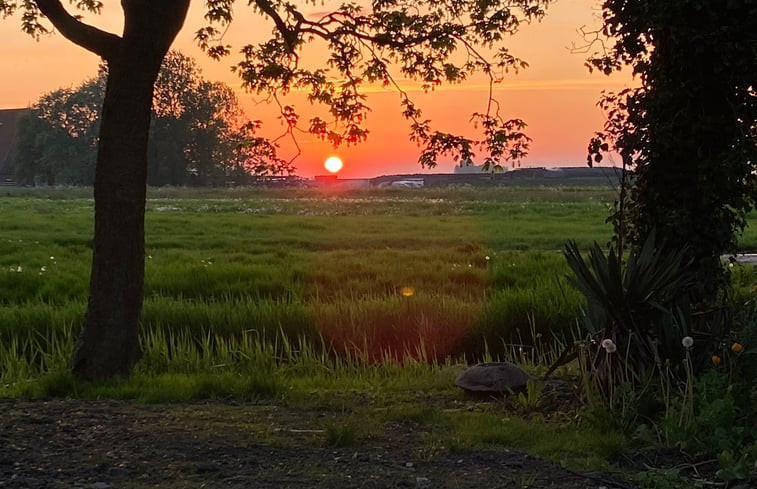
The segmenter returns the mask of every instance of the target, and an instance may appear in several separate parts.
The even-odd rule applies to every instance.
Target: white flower
[[[487,256],[485,256],[485,260],[488,261],[490,260],[490,258],[487,254]]]
[[[20,273],[24,272],[23,271],[22,265],[21,267],[20,264],[17,268],[17,272]]]
[[[613,353],[617,351],[617,347],[614,342],[610,339],[604,339],[601,343],[601,347],[605,349],[607,353]]]
[[[46,272],[46,268],[47,267],[43,266],[40,268],[40,272]]]
[[[55,260],[55,257],[54,256],[50,256],[49,259],[51,260]]]
[[[684,348],[688,349],[692,347],[694,342],[693,338],[689,336],[685,336],[682,340],[682,344]]]

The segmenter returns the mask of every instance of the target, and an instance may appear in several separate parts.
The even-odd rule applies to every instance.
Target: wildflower
[[[694,341],[692,337],[688,336],[685,336],[682,340],[682,344],[684,348],[689,349],[693,346]]]
[[[22,265],[21,267],[20,264],[17,268],[17,272],[20,273],[24,272],[23,271]]]
[[[55,257],[54,256],[50,256],[49,259],[51,260],[55,260]]]
[[[601,344],[602,348],[604,348],[607,353],[613,353],[617,351],[617,347],[614,342],[610,339],[604,339]]]
[[[721,360],[721,359],[718,355],[714,355],[713,354],[712,359],[713,364],[718,365],[720,364]]]
[[[485,260],[488,261],[490,260],[490,258],[487,254],[487,256],[485,256]]]
[[[731,350],[735,353],[740,353],[743,349],[743,345],[737,342],[734,342],[731,347]]]
[[[46,266],[42,266],[40,269],[40,272],[46,272]]]

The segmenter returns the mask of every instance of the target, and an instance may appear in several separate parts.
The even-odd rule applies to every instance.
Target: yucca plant
[[[582,323],[594,344],[592,366],[599,370],[608,370],[603,365],[615,363],[622,369],[612,382],[629,381],[636,384],[649,378],[653,369],[666,372],[681,365],[684,353],[681,343],[682,338],[690,334],[690,310],[687,292],[694,282],[686,249],[670,250],[658,245],[652,232],[640,249],[631,252],[626,260],[611,246],[606,255],[596,241],[589,251],[588,264],[573,240],[565,245],[564,255],[575,276],[568,279],[586,297],[586,307],[583,311]]]

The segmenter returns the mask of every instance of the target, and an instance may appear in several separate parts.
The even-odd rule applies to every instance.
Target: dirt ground
[[[65,488],[102,489],[162,487],[167,488],[532,488],[577,489],[631,487],[604,476],[571,472],[551,463],[522,453],[501,449],[450,452],[444,448],[429,454],[412,423],[387,424],[382,435],[341,449],[324,445],[322,430],[297,429],[309,425],[302,412],[279,406],[214,403],[171,405],[144,405],[130,402],[66,400],[33,401],[0,399],[0,487],[19,489]],[[261,433],[259,426],[268,426],[269,433]],[[245,429],[245,419],[255,428]]]

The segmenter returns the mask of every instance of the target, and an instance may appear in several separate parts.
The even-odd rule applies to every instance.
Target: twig
[[[325,430],[317,429],[291,429],[275,428],[274,431],[276,432],[285,431],[291,433],[325,433]]]

